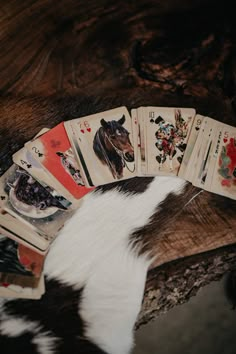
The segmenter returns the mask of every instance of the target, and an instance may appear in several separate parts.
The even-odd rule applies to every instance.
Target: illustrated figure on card
[[[159,165],[159,170],[163,170],[163,168],[168,168],[171,173],[176,167],[173,163],[173,158],[175,157],[179,164],[178,165],[182,163],[183,154],[186,148],[186,142],[185,140],[187,136],[190,122],[192,117],[190,119],[184,120],[182,117],[180,109],[175,109],[175,125],[167,120],[164,120],[160,115],[155,120],[155,124],[157,124],[157,129],[155,133],[156,140],[155,144],[158,150],[158,154],[156,155],[156,159]],[[166,166],[168,163],[168,167]]]
[[[78,185],[84,186],[84,183],[81,176],[80,171],[77,166],[78,166],[75,159],[71,148],[64,152],[58,151],[56,153],[61,159],[61,163],[64,168],[66,171],[73,179]]]
[[[126,119],[124,114],[118,121],[114,120],[106,121],[105,119],[101,119],[100,123],[101,125],[97,131],[94,138],[93,144],[93,148],[96,155],[102,163],[108,167],[114,179],[119,179],[123,177],[123,170],[128,168],[127,162],[129,163],[134,161],[134,149],[129,138],[129,132],[123,125]]]
[[[218,174],[220,175],[221,179],[221,184],[223,188],[224,186],[229,189],[234,188],[236,189],[236,136],[231,135],[225,128],[223,140],[223,144],[221,148],[220,154],[218,162],[219,166],[218,167]]]
[[[130,178],[136,176],[135,154],[133,144],[133,138],[132,123],[130,115],[126,107],[121,107],[89,116],[82,117],[64,123],[71,144],[72,150],[77,160],[78,164],[81,168],[81,175],[86,186],[97,186],[113,182],[118,180]]]
[[[33,217],[42,218],[50,215],[55,213],[58,209],[62,210],[66,210],[66,208],[42,186],[24,170],[18,167],[15,171],[15,175],[13,174],[11,180],[10,178],[5,187],[5,191],[7,191],[9,196],[9,200],[14,209],[20,212],[20,213],[29,217]]]

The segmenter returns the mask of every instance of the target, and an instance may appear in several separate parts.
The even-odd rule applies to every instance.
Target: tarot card
[[[71,145],[64,127],[64,123],[63,122],[58,125],[49,131],[33,141],[26,144],[26,148],[30,151],[33,156],[47,171],[51,176],[55,179],[76,199],[80,199],[89,192],[92,190],[87,188],[86,188],[82,179],[79,168],[77,164],[71,148]]]
[[[236,200],[236,128],[225,124],[222,131],[222,135],[220,140],[216,147],[216,151],[217,155],[216,162],[213,174],[212,183],[210,188],[211,192],[213,192]]]
[[[146,132],[145,139],[146,143],[147,169],[147,174],[152,175],[177,175],[180,167],[187,144],[192,125],[195,115],[195,109],[189,108],[176,108],[154,107],[145,107],[145,116],[147,117],[146,124]]]
[[[76,146],[76,155],[84,171],[89,185],[97,186],[112,182],[129,178],[136,176],[135,165],[135,160],[133,144],[132,127],[131,118],[126,107],[121,107],[107,111],[84,117],[70,121],[75,130],[75,136],[71,137],[76,139],[73,146]]]
[[[195,115],[189,137],[187,144],[186,150],[185,150],[182,162],[179,170],[178,175],[180,178],[187,179],[187,177],[185,176],[192,153],[201,127],[202,122],[204,117],[198,114]]]
[[[57,199],[52,197],[51,194],[36,181],[27,172],[16,165],[12,165],[0,179],[0,189],[1,191],[0,196],[4,198],[2,208],[12,215],[33,228],[40,236],[39,242],[41,245],[40,249],[46,249],[47,247],[53,240],[66,221],[73,215],[73,211],[65,209]]]
[[[40,255],[23,245],[9,238],[2,232],[0,227],[0,260],[1,258],[0,267],[0,283],[9,283],[22,286],[29,287],[37,287],[41,275],[43,270],[44,256]]]
[[[199,150],[199,154],[198,159],[196,165],[196,172],[192,182],[193,184],[194,185],[198,187],[203,188],[207,175],[207,171],[209,164],[210,153],[212,145],[213,139],[214,124],[215,122],[214,120],[208,117],[205,117],[205,127],[204,132],[202,136],[201,145]]]
[[[35,288],[26,287],[22,287],[18,285],[9,284],[1,283],[0,286],[0,297],[11,298],[36,299],[34,300],[40,299],[45,292],[45,287],[44,276],[42,275],[39,282],[38,286]]]
[[[12,156],[13,162],[25,170],[38,182],[55,198],[67,209],[70,209],[71,205],[71,201],[67,200],[65,196],[70,197],[73,201],[73,197],[68,194],[67,190],[62,187],[61,184],[51,178],[50,176],[40,163],[36,160],[28,150],[24,147]],[[62,191],[62,193],[56,192],[58,191]]]

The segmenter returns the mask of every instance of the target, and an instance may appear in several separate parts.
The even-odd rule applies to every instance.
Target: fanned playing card
[[[212,192],[234,199],[236,199],[236,128],[228,125],[224,124],[222,130],[219,131],[218,137],[214,153],[216,157],[215,159],[215,163],[210,190]]]
[[[38,253],[42,255],[46,255],[48,248],[48,243],[46,243],[41,241],[42,236],[37,233],[33,228],[24,223],[20,220],[11,215],[1,208],[0,209],[0,227],[3,233],[8,237],[29,248]]]
[[[25,171],[16,165],[12,165],[0,179],[0,192],[1,202],[1,207],[9,213],[17,218],[24,223],[31,227],[39,236],[37,246],[38,247],[44,250],[48,247],[64,224],[73,214],[73,210],[68,210],[44,188]]]
[[[62,123],[51,129],[51,130],[25,145],[28,150],[33,155],[34,159],[38,161],[53,179],[60,183],[64,190],[65,188],[72,197],[65,197],[69,200],[73,199],[72,203],[76,204],[76,200],[80,199],[92,190],[87,188],[86,188],[82,179],[79,168],[76,161],[71,148],[71,145],[64,127],[64,123]],[[49,181],[45,181],[46,185]],[[50,185],[50,180],[48,184]]]
[[[14,163],[23,169],[29,174],[55,198],[62,204],[62,206],[68,209],[70,208],[72,203],[65,198],[70,196],[66,190],[56,180],[51,178],[50,176],[40,163],[36,160],[28,150],[24,147],[15,153],[12,158]]]
[[[204,118],[205,117],[198,114],[196,114],[196,115],[193,122],[186,148],[178,174],[179,177],[184,179],[189,180],[188,175],[189,169],[190,171],[189,166],[191,169],[191,165],[190,162],[193,151],[198,135],[200,131],[202,122]]]
[[[147,160],[147,175],[177,175],[180,167],[187,144],[194,118],[196,113],[195,109],[189,108],[177,108],[155,107],[146,107],[144,110],[145,120],[144,118],[145,126],[145,153]]]
[[[67,122],[65,125],[69,138],[73,141],[71,143],[75,154],[86,178],[87,184],[97,186],[129,178],[136,176],[135,165],[135,157],[133,144],[132,124],[130,115],[126,107],[120,107],[115,109],[80,118]],[[69,129],[67,130],[68,125],[72,126],[74,134],[70,134]]]
[[[27,247],[15,241],[8,237],[7,233],[0,227],[0,283],[9,283],[13,284],[32,288],[37,287],[40,278],[43,270],[43,266],[45,257],[39,254]]]
[[[214,126],[215,121],[209,117],[205,117],[204,120],[204,131],[202,135],[197,162],[196,161],[195,175],[192,181],[193,185],[198,186],[196,187],[204,188],[205,181],[206,181],[210,158],[210,153],[212,149],[213,138],[214,139],[215,138],[214,133]]]
[[[10,284],[0,283],[0,297],[13,298],[32,299],[36,299],[34,300],[40,299],[45,292],[45,288],[44,275],[42,275],[39,282],[38,286],[35,288],[26,287],[22,287],[18,285]]]

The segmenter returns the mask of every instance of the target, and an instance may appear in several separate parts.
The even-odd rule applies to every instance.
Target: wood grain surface
[[[18,143],[3,147],[7,151],[9,156],[24,142],[32,137],[47,122],[50,128],[50,117],[53,113],[53,105],[62,105],[65,119],[70,119],[76,116],[77,109],[73,112],[73,97],[92,97],[92,100],[102,99],[102,107],[107,109],[123,104],[130,108],[140,105],[151,105],[195,107],[199,113],[227,123],[236,126],[236,81],[236,28],[232,1],[176,0],[161,1],[157,0],[124,1],[96,0],[80,1],[70,0],[57,2],[46,0],[6,1],[0,0],[0,90],[1,94],[0,113],[2,123],[5,130],[14,129],[11,122],[17,122],[19,112],[23,112],[31,119],[34,99],[45,99],[48,104],[42,105],[41,115],[30,131],[20,131]],[[159,220],[146,230],[151,242],[153,233],[160,235],[153,244],[153,253],[158,256],[150,273],[145,299],[148,299],[141,315],[140,323],[147,321],[154,315],[147,310],[155,307],[155,314],[169,308],[169,302],[163,299],[177,287],[182,290],[180,283],[184,274],[189,270],[195,289],[218,277],[236,266],[236,238],[235,225],[236,201],[201,191],[189,185],[186,191],[185,200],[169,209],[173,216],[171,222],[167,225]],[[157,295],[157,290],[166,295],[159,299],[162,304],[161,311],[154,300],[154,305],[149,302],[154,290]],[[165,273],[173,280],[162,282],[156,275]],[[192,293],[189,285],[181,298],[187,300],[188,296]],[[173,279],[173,273],[179,281],[178,286]],[[174,260],[179,260],[177,265],[172,266]],[[216,259],[222,259],[221,263],[214,263]],[[67,102],[71,109],[65,109]],[[4,161],[3,170],[8,162]],[[176,296],[177,302],[181,299]]]

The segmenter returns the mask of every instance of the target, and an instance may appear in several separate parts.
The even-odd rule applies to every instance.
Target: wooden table
[[[234,12],[229,1],[180,0],[154,1],[149,0],[131,1],[90,0],[86,1],[69,0],[56,2],[47,0],[7,1],[2,0],[0,8],[0,40],[1,44],[0,63],[0,88],[2,96],[0,108],[1,117],[5,117],[6,126],[22,107],[19,97],[46,97],[46,101],[54,105],[72,102],[72,95],[89,102],[101,100],[101,106],[104,110],[123,104],[130,108],[141,105],[174,106],[195,107],[198,113],[208,116],[235,126],[236,62],[236,30]],[[185,198],[177,207],[171,210],[172,221],[159,230],[158,221],[155,230],[147,229],[147,233],[159,233],[158,241],[153,244],[153,252],[159,256],[149,273],[143,306],[138,325],[147,322],[161,312],[167,311],[170,307],[188,300],[199,288],[236,267],[236,202],[198,189],[189,185],[186,191]],[[19,144],[30,138],[45,123],[43,119],[23,136],[19,133]],[[4,96],[11,94],[14,110],[6,110],[6,100]],[[24,102],[25,113],[31,110],[31,98]],[[7,145],[9,157],[16,149],[17,145]],[[71,113],[73,117],[73,103],[69,103]]]

